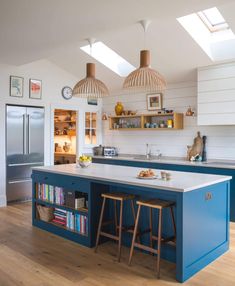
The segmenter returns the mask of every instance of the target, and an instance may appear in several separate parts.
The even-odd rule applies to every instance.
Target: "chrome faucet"
[[[162,154],[159,149],[155,151],[157,152],[156,153],[157,159],[160,159],[162,156]]]

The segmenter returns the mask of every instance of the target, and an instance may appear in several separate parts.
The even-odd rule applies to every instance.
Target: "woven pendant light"
[[[100,98],[108,96],[109,94],[108,88],[106,86],[103,82],[95,78],[95,64],[93,63],[87,63],[86,68],[86,78],[83,79],[76,84],[73,89],[73,96],[77,97],[88,98]],[[92,43],[96,40],[94,39],[88,39],[89,45],[90,43],[90,47],[92,50]]]
[[[158,72],[150,67],[150,51],[148,50],[142,50],[140,53],[140,67],[128,75],[125,80],[123,86],[124,89],[129,90],[135,92],[161,92],[165,90],[166,88],[166,82],[163,76]],[[145,32],[146,32],[148,26],[150,22],[145,20],[139,22],[142,26]]]
[[[73,89],[73,96],[77,97],[90,98],[100,98],[105,97],[109,95],[109,92],[107,88],[103,82],[95,78],[95,64],[93,63],[87,63],[87,71],[86,78],[83,79],[76,84]]]

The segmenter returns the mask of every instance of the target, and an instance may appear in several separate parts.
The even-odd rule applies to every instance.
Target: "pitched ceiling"
[[[76,0],[20,0],[0,0],[0,63],[19,65],[41,59],[46,58],[75,75],[80,80],[85,74],[85,62],[92,61],[90,57],[80,50],[79,47],[87,44],[86,38],[92,37],[102,41],[125,58],[132,64],[138,67],[139,63],[139,51],[144,48],[144,35],[141,27],[137,22],[142,19],[148,19],[152,21],[147,33],[147,46],[151,51],[151,67],[158,69],[166,78],[168,82],[176,82],[196,79],[195,67],[212,64],[209,58],[177,22],[175,18],[215,6],[219,8],[231,27],[235,32],[235,19],[231,11],[235,11],[235,1],[217,0],[181,0],[173,1],[167,0],[163,1],[155,0],[101,0],[97,1],[91,0],[82,1]],[[123,79],[97,62],[97,78],[104,80],[111,89],[115,89],[121,86]]]

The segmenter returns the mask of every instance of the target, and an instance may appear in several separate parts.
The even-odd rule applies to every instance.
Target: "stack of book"
[[[54,219],[52,220],[53,222],[62,226],[66,226],[67,218],[67,211],[65,210],[63,210],[59,208],[55,208],[54,211]]]
[[[88,232],[88,220],[87,216],[82,215],[78,214],[75,214],[75,231],[80,232],[78,233],[85,234],[85,236]]]

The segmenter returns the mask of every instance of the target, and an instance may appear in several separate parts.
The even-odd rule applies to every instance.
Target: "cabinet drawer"
[[[48,173],[44,172],[38,172],[34,171],[32,175],[33,182],[37,182],[39,183],[62,187],[65,189],[72,190],[76,190],[81,192],[88,193],[90,188],[90,182],[81,178],[72,176],[67,176],[59,174]]]

